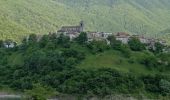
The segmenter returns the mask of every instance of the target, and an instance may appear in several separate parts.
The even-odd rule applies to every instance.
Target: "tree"
[[[170,93],[170,82],[166,80],[162,79],[160,82],[160,87],[163,94],[164,95],[169,95]]]
[[[79,44],[84,44],[88,41],[87,34],[88,33],[82,32],[81,32],[79,36],[75,39]]]
[[[160,53],[158,56],[158,58],[162,59],[161,60],[161,64],[165,64],[163,65],[167,66],[169,65],[170,67],[170,53]]]
[[[0,42],[0,48],[4,47],[4,43],[1,39]]]
[[[85,54],[79,51],[72,49],[68,49],[70,50],[64,50],[64,51],[62,55],[68,59],[68,58],[72,58],[72,57],[76,59],[77,61],[78,62],[84,59],[85,58]]]
[[[120,50],[122,45],[122,42],[118,40],[116,40],[115,36],[109,36],[108,39],[110,42],[111,47],[116,50]]]
[[[53,34],[49,34],[49,40],[53,41],[54,42],[58,41],[57,40],[57,34],[55,33],[51,33]]]
[[[155,45],[155,51],[153,52],[158,53],[159,53],[163,52],[164,46],[165,45],[160,44],[162,43],[156,42]]]
[[[131,55],[131,51],[129,47],[130,46],[128,46],[124,44],[123,44],[120,49],[121,53],[126,57],[130,57]]]
[[[52,42],[47,42],[47,44],[43,44],[47,46],[44,46],[48,49],[53,50],[51,49],[55,49],[55,44]]]
[[[160,82],[163,78],[164,79],[162,75],[161,74],[158,74],[154,75],[146,75],[145,77],[145,75],[140,78],[143,80],[145,86],[145,90],[148,92],[154,93],[157,94],[161,94]]]
[[[69,37],[64,35],[65,34],[60,34],[59,38],[58,36],[57,44],[59,44],[59,45],[67,48],[70,47],[69,42],[70,42],[70,38]]]
[[[139,55],[139,61],[140,63],[145,65],[146,67],[151,68],[158,67],[158,61],[156,56],[151,52],[144,52],[141,57]]]
[[[23,38],[22,43],[22,45],[26,45],[27,43],[27,38]]]
[[[109,48],[106,42],[104,41],[91,41],[93,42],[89,42],[87,45],[87,46],[90,50],[90,52],[95,53],[93,54],[100,52],[102,52]]]
[[[122,42],[118,40],[116,40],[111,46],[116,50],[120,50],[122,46]]]
[[[112,36],[108,36],[108,38],[107,39],[111,42],[109,43],[114,43],[112,42],[116,41],[116,38],[113,34]]]
[[[28,41],[29,43],[33,43],[37,42],[37,36],[34,34],[30,34],[32,35],[29,35]]]
[[[28,99],[33,100],[46,100],[51,96],[55,95],[57,93],[53,92],[55,91],[50,88],[46,87],[45,87],[40,84],[34,84],[34,86],[32,90],[27,90],[25,91],[27,95],[32,96]]]
[[[49,40],[48,35],[42,35],[44,36],[40,39],[39,44],[40,47],[43,48],[47,45]],[[57,42],[56,41],[56,43],[57,43]]]
[[[21,49],[23,51],[27,49],[28,45],[27,37],[26,39],[25,37],[22,41],[22,44],[18,46],[20,51]]]
[[[138,38],[136,38],[134,37],[130,39],[128,43],[128,44],[131,49],[131,50],[136,51],[141,51],[146,49],[144,44],[142,44]]]

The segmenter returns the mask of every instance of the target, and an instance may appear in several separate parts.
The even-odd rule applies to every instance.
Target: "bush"
[[[132,58],[129,58],[128,62],[132,64],[135,63],[135,58],[131,57]]]
[[[107,44],[106,41],[93,41],[87,44],[87,48],[89,49],[91,53],[95,54],[98,53],[103,52],[108,49],[109,49],[109,46],[105,44]]]
[[[33,100],[45,100],[51,96],[57,95],[56,94],[53,89],[49,88],[50,87],[45,87],[39,84],[34,84],[34,86],[32,90],[27,90],[25,91],[28,96],[30,96],[30,98],[28,99]]]
[[[130,48],[126,45],[122,45],[120,49],[121,52],[124,56],[125,57],[129,58],[131,56],[131,52]]]
[[[143,54],[139,57],[138,58],[139,63],[143,64],[144,65],[148,68],[150,69],[158,67],[158,60],[156,56],[149,52],[143,52]]]
[[[135,38],[131,38],[128,43],[130,48],[132,49],[130,50],[137,51],[141,51],[146,49],[144,44],[141,43],[139,39]]]
[[[163,95],[170,95],[170,82],[166,80],[162,79],[159,84],[160,84],[161,91]]]
[[[145,90],[152,93],[156,93],[160,94],[161,92],[161,90],[159,86],[159,81],[160,83],[161,78],[156,76],[152,76],[148,75],[149,76],[143,76],[142,79],[144,83],[145,87]]]
[[[79,44],[84,44],[88,41],[87,34],[88,33],[82,32],[81,32],[79,36],[75,39]]]

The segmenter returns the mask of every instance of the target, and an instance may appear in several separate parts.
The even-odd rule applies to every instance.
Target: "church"
[[[84,31],[84,25],[83,21],[81,21],[78,26],[64,26],[60,28],[62,29],[58,30],[58,33],[79,33]]]
[[[59,30],[56,32],[59,34],[64,34],[64,35],[69,37],[70,39],[71,40],[72,40],[77,37],[78,37],[80,33],[84,31],[84,25],[83,21],[81,21],[78,26],[64,26]]]

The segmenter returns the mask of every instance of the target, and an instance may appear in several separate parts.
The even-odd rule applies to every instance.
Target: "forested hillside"
[[[84,100],[83,98],[87,97],[90,100],[94,100],[90,97],[96,97],[101,98],[96,100],[112,100],[109,96],[119,95],[121,94],[130,97],[139,98],[136,100],[146,100],[146,98],[156,100],[169,100],[170,96],[170,53],[161,51],[167,48],[157,42],[155,45],[155,49],[146,49],[146,46],[140,42],[141,41],[133,37],[127,44],[123,44],[119,41],[113,36],[108,37],[111,45],[107,45],[106,41],[95,41],[87,42],[87,33],[81,33],[78,37],[71,41],[70,42],[69,37],[65,36],[62,33],[58,38],[58,34],[44,35],[37,43],[37,39],[35,34],[30,35],[28,41],[24,41],[19,45],[13,48],[5,48],[2,44],[2,42],[0,42],[0,87],[0,91],[3,90],[12,90],[16,92],[21,92],[30,98],[29,100],[46,100],[47,98],[59,96],[74,96],[78,99],[68,99],[71,100]],[[69,100],[67,99],[60,99],[63,100]],[[107,99],[101,99],[107,97]]]
[[[170,20],[169,15],[170,17],[170,1],[168,0],[14,0],[0,0],[0,38],[5,39],[10,38],[18,41],[21,37],[31,33],[35,33],[42,34],[47,33],[50,31],[55,31],[63,25],[73,25],[77,24],[80,20],[84,20],[85,24],[85,29],[91,31],[104,31],[109,32],[126,31],[131,33],[142,34],[151,34],[155,34],[159,33],[162,34],[166,34],[170,33],[169,30],[170,26],[169,24]],[[167,34],[165,38],[170,37]]]

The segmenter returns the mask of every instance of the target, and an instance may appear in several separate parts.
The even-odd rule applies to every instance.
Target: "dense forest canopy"
[[[107,45],[106,41],[95,41],[87,42],[87,34],[83,32],[78,37],[71,41],[67,36],[54,34],[45,35],[39,40],[37,40],[37,36],[35,34],[31,34],[28,39],[24,39],[21,44],[13,48],[6,48],[1,45],[0,50],[0,89],[5,88],[9,88],[16,91],[20,91],[25,93],[29,95],[36,100],[44,100],[49,97],[64,94],[82,96],[97,96],[101,98],[109,95],[118,94],[127,94],[136,95],[143,94],[150,98],[168,98],[170,94],[170,81],[169,77],[170,69],[170,54],[163,52],[160,48],[160,44],[155,46],[156,49],[152,50],[146,49],[145,45],[141,43],[138,39],[134,38],[131,39],[128,44],[123,44],[119,41],[113,36],[108,37],[109,42],[110,40],[110,45]],[[165,47],[161,48],[164,49]]]

